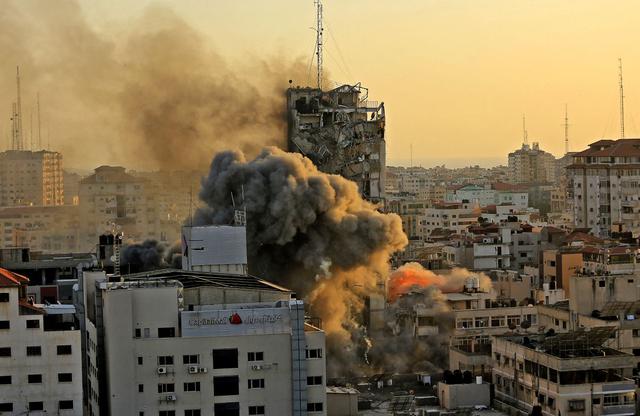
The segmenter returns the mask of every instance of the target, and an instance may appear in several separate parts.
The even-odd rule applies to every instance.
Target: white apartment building
[[[290,291],[251,276],[170,270],[127,276],[128,280],[120,282],[108,282],[101,273],[86,273],[81,290],[87,305],[87,351],[90,415],[112,415],[169,416],[326,415],[326,401],[325,336],[323,331],[305,321],[304,302],[292,298]]]
[[[225,226],[191,226],[183,227],[182,234],[182,259],[182,269],[194,271],[217,272],[246,275],[248,271],[246,236],[246,229],[245,225]]]
[[[0,414],[14,415],[29,414],[82,415],[82,383],[81,338],[80,331],[74,321],[73,307],[69,305],[35,305],[27,300],[26,292],[27,278],[0,268]]]
[[[451,230],[458,234],[465,234],[469,226],[476,224],[477,220],[480,215],[480,210],[476,203],[460,203],[454,202],[452,203],[440,203],[425,210],[423,224],[425,237],[429,235],[436,229],[442,229]]]
[[[634,237],[640,236],[640,139],[622,139],[618,140],[600,140],[589,145],[589,149],[573,154],[573,164],[566,168],[570,176],[569,193],[572,198],[573,214],[576,227],[591,229],[593,233],[603,237],[610,236],[612,231],[631,231]]]
[[[515,183],[525,183],[530,184],[551,183],[555,182],[556,167],[555,158],[553,155],[540,149],[538,143],[534,142],[531,147],[527,144],[523,144],[521,148],[508,154],[508,165],[510,173],[510,180]]]

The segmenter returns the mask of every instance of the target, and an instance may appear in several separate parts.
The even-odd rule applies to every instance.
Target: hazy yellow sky
[[[326,34],[326,66],[337,83],[361,81],[370,88],[371,98],[385,101],[388,118],[388,160],[390,164],[408,164],[412,143],[414,164],[431,165],[445,163],[452,165],[504,162],[508,152],[520,146],[522,134],[522,113],[526,114],[530,141],[539,141],[542,147],[558,156],[564,153],[563,119],[565,102],[570,110],[570,150],[579,150],[600,137],[618,137],[618,56],[623,59],[625,75],[627,136],[640,135],[640,57],[637,44],[640,39],[640,2],[617,0],[526,1],[514,0],[392,0],[325,0]],[[230,59],[241,60],[244,55],[279,52],[311,58],[314,44],[314,6],[312,0],[245,0],[239,1],[181,0],[163,2],[208,36],[215,47]],[[82,5],[91,21],[100,26],[125,23],[139,14],[150,1],[112,0],[108,1],[82,0]],[[301,85],[308,80],[295,80]]]

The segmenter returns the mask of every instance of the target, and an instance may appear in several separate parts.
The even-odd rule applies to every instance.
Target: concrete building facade
[[[0,207],[7,206],[55,206],[64,204],[64,192],[62,162],[62,156],[59,152],[44,151],[32,151],[11,150],[0,153]]]

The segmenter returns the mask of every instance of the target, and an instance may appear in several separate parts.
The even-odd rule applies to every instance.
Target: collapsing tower
[[[287,89],[288,141],[289,150],[301,153],[311,159],[322,172],[337,174],[356,182],[363,197],[375,203],[383,202],[384,195],[385,145],[385,113],[384,104],[368,100],[368,89],[363,87],[359,83],[354,85],[343,85],[329,91],[324,91],[319,88],[291,88]]]

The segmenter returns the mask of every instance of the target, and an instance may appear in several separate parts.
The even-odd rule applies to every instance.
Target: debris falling
[[[338,356],[342,357],[358,333],[359,321],[355,316],[363,309],[365,296],[377,293],[383,295],[380,289],[389,272],[388,261],[391,254],[408,244],[399,216],[379,212],[374,205],[362,199],[355,184],[337,175],[330,175],[319,171],[310,160],[299,154],[285,152],[273,147],[267,147],[253,160],[247,161],[241,152],[228,151],[217,154],[211,164],[209,175],[203,180],[200,197],[206,206],[196,212],[194,222],[199,225],[232,223],[234,212],[230,195],[243,196],[247,214],[247,235],[250,272],[289,287],[309,300],[312,312],[322,318],[331,348],[340,349]]]

